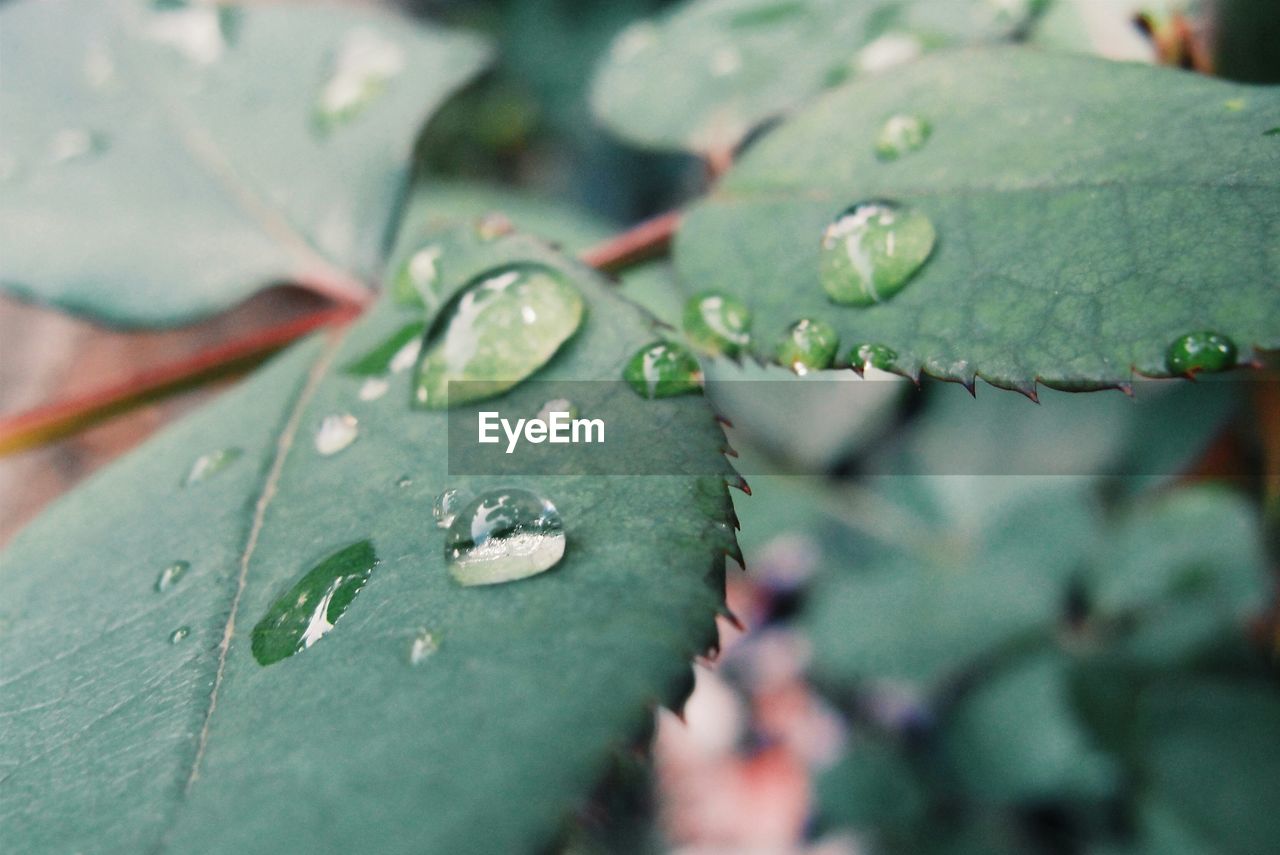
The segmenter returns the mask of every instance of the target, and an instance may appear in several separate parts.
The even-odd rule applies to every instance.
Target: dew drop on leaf
[[[221,59],[229,44],[231,32],[235,25],[235,9],[220,9],[211,4],[162,3],[153,2],[155,9],[145,28],[146,38],[172,49],[193,65],[204,66],[210,65]]]
[[[439,640],[434,632],[424,629],[419,631],[411,643],[409,653],[409,661],[411,665],[417,665],[435,653],[439,648]]]
[[[396,482],[396,486],[403,489],[412,485],[412,478],[407,475],[401,475]]]
[[[172,632],[169,638],[171,644],[178,644],[187,638],[190,633],[190,628],[187,626],[182,626]]]
[[[317,123],[322,130],[329,130],[356,117],[384,92],[387,87],[404,69],[406,62],[405,54],[398,44],[371,29],[361,28],[348,33],[334,56],[329,75],[322,88],[316,108]]]
[[[350,414],[334,414],[325,416],[315,434],[314,441],[315,448],[321,455],[331,456],[349,447],[357,439],[359,430],[357,418]]]
[[[885,121],[877,136],[875,144],[875,153],[880,160],[894,160],[904,155],[921,149],[930,137],[932,130],[931,125],[921,117],[907,114],[896,114]]]
[[[89,158],[103,153],[109,146],[109,141],[106,135],[95,131],[79,128],[69,128],[57,132],[50,141],[48,150],[50,162],[54,164],[62,164]]]
[[[830,367],[834,362],[839,345],[839,333],[829,324],[821,320],[803,319],[791,325],[778,344],[775,355],[777,363],[791,369],[797,374],[802,375],[814,370],[822,370]]]
[[[1166,366],[1172,374],[1187,375],[1202,372],[1217,372],[1227,370],[1235,366],[1238,359],[1238,350],[1234,341],[1225,335],[1210,331],[1199,331],[1182,336],[1171,344],[1166,354]]]
[[[542,406],[536,415],[537,419],[549,422],[553,413],[567,413],[570,419],[575,419],[579,417],[580,413],[578,407],[569,400],[564,398],[550,399]]]
[[[507,488],[486,491],[465,504],[457,513],[447,532],[445,551],[446,562],[454,579],[464,586],[489,585],[521,579],[546,571],[559,562],[563,555],[566,543],[562,518],[549,500],[529,490]]]
[[[154,584],[154,588],[156,592],[162,593],[168,590],[179,582],[190,568],[190,562],[180,560],[172,562],[161,571]]]
[[[399,373],[411,367],[416,362],[426,330],[425,322],[417,321],[406,324],[398,329],[390,336],[376,345],[369,351],[347,365],[344,370],[350,374],[365,376],[378,376]]]
[[[837,217],[827,228],[822,236],[820,256],[820,279],[825,290],[832,300],[840,304],[865,307],[889,299],[902,290],[928,259],[934,247],[936,236],[932,222],[915,208],[890,201],[876,200],[855,204]]]
[[[586,310],[580,293],[561,272],[545,265],[523,263],[496,268],[480,275],[465,287],[446,312],[443,329],[433,336],[418,368],[414,401],[417,406],[434,409],[489,398],[510,389],[540,369],[580,327]],[[450,399],[449,383],[465,380],[462,386],[455,385]]]
[[[687,336],[694,347],[710,355],[737,357],[750,343],[751,312],[743,302],[737,298],[720,292],[704,292],[691,297],[686,303],[683,314],[683,324]]]
[[[924,45],[918,37],[907,33],[891,32],[880,36],[859,51],[854,61],[857,70],[866,73],[878,73],[914,60],[923,53]]]
[[[393,279],[392,286],[392,297],[401,305],[434,305],[439,300],[437,289],[440,278],[440,259],[443,251],[438,245],[432,244],[417,249],[401,264]]]
[[[867,343],[854,346],[849,355],[849,363],[856,368],[863,368],[870,367],[885,371],[891,370],[897,357],[897,353],[884,345],[872,343]]]
[[[308,648],[330,632],[368,580],[378,560],[372,543],[367,540],[355,543],[332,554],[310,570],[292,587],[279,597],[253,629],[251,646],[254,657],[262,665],[270,665]]]
[[[446,488],[435,498],[433,505],[433,517],[438,527],[443,528],[448,528],[454,520],[461,505],[465,502],[467,497],[455,488]]]
[[[243,450],[235,447],[222,448],[202,455],[195,460],[182,481],[182,485],[186,486],[201,482],[223,471],[243,455]]]
[[[370,377],[363,382],[358,392],[358,396],[361,401],[372,401],[380,398],[389,390],[389,382],[387,378],[383,377]]]
[[[700,392],[702,379],[700,367],[695,357],[685,347],[672,342],[658,341],[644,347],[633,356],[624,368],[623,377],[633,390],[643,397],[650,399],[663,398]]]

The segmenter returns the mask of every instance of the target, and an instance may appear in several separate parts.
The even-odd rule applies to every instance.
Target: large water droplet
[[[930,137],[933,128],[928,122],[919,116],[902,114],[897,114],[886,120],[876,138],[875,151],[878,158],[882,160],[894,160],[905,154],[921,149]]]
[[[333,455],[349,447],[358,437],[358,420],[352,414],[334,414],[325,416],[316,432],[314,440],[315,449],[322,455],[327,456]]]
[[[157,577],[154,587],[157,592],[163,593],[178,583],[190,568],[190,563],[186,561],[175,561],[164,568]]]
[[[182,485],[186,486],[203,481],[223,471],[243,455],[243,450],[235,447],[222,448],[202,455],[195,460],[182,481]]]
[[[81,128],[71,128],[59,131],[53,137],[49,144],[48,150],[50,162],[54,164],[62,164],[88,158],[102,153],[109,147],[109,141],[105,134]]]
[[[876,200],[856,204],[837,217],[823,234],[820,259],[820,277],[824,288],[833,301],[844,305],[869,306],[890,298],[899,292],[926,262],[934,247],[936,235],[931,221],[916,209],[893,202]]]
[[[435,336],[420,364],[415,391],[416,405],[436,409],[491,397],[512,388],[542,367],[579,328],[586,310],[581,295],[562,273],[545,265],[525,263],[500,267],[477,276],[455,299],[442,331]],[[455,386],[450,400],[450,381],[468,381],[462,386]]]
[[[776,355],[777,362],[801,375],[810,371],[828,369],[834,362],[839,345],[839,335],[832,325],[820,320],[802,319],[791,326],[778,344]]]
[[[254,657],[262,665],[270,665],[308,648],[330,631],[368,580],[378,560],[372,543],[366,540],[351,545],[332,554],[306,573],[301,580],[276,600],[253,630],[251,644]]]
[[[169,638],[170,643],[177,644],[186,639],[190,633],[190,627],[186,626],[182,626],[172,632]]]
[[[447,528],[451,525],[462,505],[466,502],[468,497],[455,488],[446,488],[435,498],[433,505],[433,516],[438,527]]]
[[[640,396],[651,399],[669,397],[700,392],[702,379],[701,370],[695,357],[682,346],[671,342],[659,341],[646,346],[636,353],[623,369],[623,378]]]
[[[372,30],[361,28],[348,34],[334,57],[329,76],[320,94],[316,112],[318,123],[322,129],[328,129],[338,124],[349,121],[356,116],[385,91],[390,82],[402,73],[406,63],[404,52],[396,43]]]
[[[1227,370],[1235,366],[1238,360],[1238,349],[1233,340],[1222,334],[1211,331],[1198,331],[1180,337],[1171,344],[1166,354],[1166,365],[1172,374],[1187,375],[1203,372],[1217,372]]]
[[[897,358],[897,353],[884,345],[872,343],[865,343],[854,346],[849,355],[849,362],[855,368],[863,368],[870,367],[884,371],[888,371],[892,369]]]
[[[561,516],[550,501],[528,490],[511,488],[486,491],[463,506],[450,526],[446,538],[445,555],[451,573],[458,582],[466,586],[495,584],[524,578],[546,571],[561,560],[565,547],[565,535]]]
[[[424,629],[415,636],[410,646],[409,657],[410,664],[417,665],[435,653],[439,648],[439,640],[434,632]]]
[[[750,343],[751,312],[743,302],[735,297],[718,292],[705,292],[693,296],[687,301],[683,315],[683,324],[688,338],[694,346],[710,355],[738,356]]]
[[[434,306],[439,300],[437,289],[440,278],[440,259],[443,251],[440,246],[433,244],[418,249],[403,262],[393,279],[392,288],[392,296],[399,304],[421,306]]]

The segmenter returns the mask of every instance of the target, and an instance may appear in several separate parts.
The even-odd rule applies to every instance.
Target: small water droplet
[[[1217,372],[1228,370],[1236,365],[1238,360],[1238,349],[1233,340],[1226,336],[1212,331],[1199,331],[1182,336],[1171,344],[1166,355],[1166,365],[1171,373],[1181,375]]]
[[[550,501],[528,490],[510,488],[486,491],[464,505],[458,512],[447,533],[444,555],[455,580],[466,586],[495,584],[524,578],[546,571],[559,562],[563,555],[566,541],[561,516]]]
[[[375,347],[346,366],[345,371],[350,374],[380,377],[389,373],[394,374],[402,372],[410,367],[416,362],[426,330],[426,322],[412,322],[403,326],[386,339],[378,343]]]
[[[930,220],[915,208],[890,201],[876,200],[855,204],[836,218],[823,233],[820,258],[820,278],[824,288],[833,301],[841,304],[866,307],[890,298],[899,292],[921,268],[932,252],[937,236]]]
[[[713,77],[721,77],[733,75],[742,69],[742,58],[740,52],[735,47],[727,46],[718,49],[712,53],[710,63],[710,72]]]
[[[580,413],[578,407],[566,398],[558,398],[556,399],[548,400],[540,409],[536,415],[536,418],[543,421],[549,421],[553,413],[567,413],[570,419],[575,419],[579,417]]]
[[[447,528],[452,524],[460,508],[467,500],[467,496],[463,494],[457,488],[446,488],[435,498],[433,505],[433,516],[438,527]]]
[[[878,73],[914,60],[923,53],[924,45],[918,37],[907,33],[891,32],[880,36],[860,50],[855,57],[854,64],[859,71],[867,73]]]
[[[366,540],[353,544],[334,553],[309,570],[297,583],[276,600],[253,629],[251,647],[255,659],[264,666],[272,664],[308,648],[330,632],[368,580],[378,560],[372,543]]]
[[[884,371],[891,370],[897,357],[897,353],[884,345],[872,343],[867,343],[854,346],[849,355],[849,361],[852,366],[865,368],[870,367]]]
[[[85,55],[83,69],[85,80],[88,86],[92,89],[101,91],[111,87],[116,80],[116,67],[111,55],[103,44],[96,42],[88,44]]]
[[[437,287],[440,279],[440,269],[439,264],[442,253],[441,246],[431,244],[418,249],[403,262],[393,280],[392,291],[394,299],[400,304],[407,305],[434,306],[438,301]]]
[[[177,644],[186,639],[190,633],[190,628],[187,626],[182,626],[172,632],[169,638],[170,643]]]
[[[439,650],[439,640],[436,634],[423,628],[415,637],[410,645],[409,656],[409,663],[416,666]]]
[[[827,369],[833,364],[839,345],[839,335],[832,325],[820,320],[802,319],[791,326],[778,344],[776,358],[779,364],[792,369],[796,374],[803,375],[810,371]]]
[[[80,128],[62,129],[53,136],[48,149],[50,162],[54,164],[62,164],[83,159],[100,154],[108,148],[109,144],[108,138],[102,133]]]
[[[623,379],[642,397],[652,399],[669,397],[700,392],[702,379],[701,369],[695,357],[683,346],[670,342],[658,341],[644,347],[633,356],[623,370]]]
[[[1239,112],[1243,111],[1246,105],[1245,99],[1241,98],[1237,98],[1233,99],[1230,99],[1224,102],[1225,108],[1230,112]]]
[[[436,409],[492,397],[512,388],[541,368],[573,336],[584,318],[585,307],[580,293],[559,270],[540,264],[523,263],[499,267],[478,276],[455,299],[442,332],[434,337],[420,363],[415,388],[415,402],[418,406]],[[467,381],[462,385],[455,385],[450,400],[450,381]]]
[[[887,119],[876,138],[875,151],[878,158],[882,160],[894,160],[905,154],[921,149],[930,137],[933,128],[928,122],[919,116],[903,114],[897,114]]]
[[[212,4],[155,4],[156,9],[145,27],[146,37],[173,50],[195,65],[210,65],[221,59],[227,49],[235,22],[234,13],[240,10],[214,8]]]
[[[751,312],[742,301],[733,296],[718,292],[705,292],[693,296],[686,303],[683,316],[684,329],[691,343],[697,348],[710,355],[738,356],[750,343]]]
[[[154,585],[155,592],[163,593],[178,583],[190,568],[190,563],[186,561],[175,561],[164,568],[160,573]]]
[[[504,214],[497,212],[490,212],[483,215],[476,220],[475,229],[478,238],[486,242],[494,241],[515,231],[515,226]]]
[[[381,398],[389,389],[389,380],[384,377],[370,377],[363,382],[359,390],[358,395],[359,399],[363,401],[372,401]]]
[[[315,434],[314,443],[316,449],[321,455],[331,456],[349,447],[358,437],[358,420],[352,414],[335,414],[324,417]]]
[[[182,485],[186,486],[203,481],[223,471],[243,455],[243,450],[235,447],[229,447],[210,452],[200,456],[195,460],[182,481]]]
[[[396,486],[402,488],[407,488],[413,484],[412,478],[407,475],[403,475],[397,479]]]
[[[392,81],[402,73],[406,64],[404,52],[395,42],[370,29],[361,28],[352,31],[344,39],[333,59],[329,75],[320,93],[316,114],[321,129],[327,130],[338,124],[350,121],[381,95]]]

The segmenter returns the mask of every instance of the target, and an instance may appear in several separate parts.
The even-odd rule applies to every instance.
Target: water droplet
[[[525,578],[546,571],[560,561],[566,548],[562,517],[550,501],[528,490],[511,488],[487,491],[468,502],[459,510],[447,533],[445,555],[451,574],[461,584],[468,586],[494,584]]]
[[[370,29],[360,28],[347,35],[334,57],[329,76],[321,92],[317,108],[317,118],[321,128],[327,130],[338,124],[350,121],[385,91],[390,82],[402,73],[406,63],[404,52],[397,44]]]
[[[423,628],[415,637],[410,645],[409,658],[410,664],[416,665],[432,655],[439,649],[439,638],[432,632]]]
[[[839,344],[839,336],[833,326],[821,320],[803,319],[791,325],[779,343],[776,353],[777,362],[801,375],[813,370],[828,369],[834,362]]]
[[[737,73],[742,67],[742,58],[740,52],[735,47],[727,46],[718,49],[711,55],[710,66],[710,72],[713,77],[723,77]]]
[[[363,401],[372,401],[380,398],[389,390],[389,381],[384,377],[370,377],[363,382],[359,390],[358,395],[359,399]]]
[[[1233,99],[1230,99],[1224,102],[1225,108],[1230,112],[1239,112],[1243,111],[1246,105],[1246,101],[1242,98],[1237,98]]]
[[[101,91],[110,87],[116,82],[116,67],[111,55],[104,45],[94,42],[87,47],[84,61],[83,70],[86,83],[92,89]]]
[[[897,114],[887,119],[876,138],[875,151],[878,158],[882,160],[894,160],[905,154],[921,149],[930,137],[932,129],[930,124],[920,116]]]
[[[483,241],[489,242],[510,234],[515,231],[515,225],[504,215],[497,212],[489,212],[478,218],[475,224],[476,235]]]
[[[182,485],[186,486],[203,481],[223,471],[243,455],[243,450],[235,447],[229,447],[210,452],[200,456],[194,462],[182,481]]]
[[[172,632],[169,638],[170,643],[177,644],[186,639],[190,633],[190,628],[187,626],[182,626]]]
[[[399,304],[420,306],[435,305],[438,301],[437,287],[440,279],[439,261],[442,254],[442,248],[433,244],[418,249],[403,262],[393,280],[392,295]]]
[[[75,128],[61,130],[53,136],[48,149],[50,163],[60,164],[83,159],[100,154],[108,148],[109,142],[106,135],[85,129]]]
[[[175,561],[164,568],[160,573],[154,585],[155,592],[163,593],[178,583],[190,568],[190,563],[186,561]]]
[[[426,322],[413,322],[405,325],[372,349],[345,367],[347,373],[365,376],[379,376],[398,373],[412,366],[417,359],[426,330]]]
[[[477,276],[455,299],[442,332],[435,336],[420,364],[415,389],[415,404],[434,409],[493,397],[515,386],[542,367],[578,329],[586,310],[581,296],[563,273],[545,265],[525,263],[500,267]],[[463,386],[455,385],[450,401],[450,381],[467,381]]]
[[[751,312],[744,303],[735,297],[718,292],[705,292],[693,296],[686,303],[683,316],[683,322],[686,334],[694,346],[710,355],[738,356],[750,343]]]
[[[872,343],[867,343],[854,346],[850,353],[849,361],[853,367],[870,367],[885,371],[891,370],[897,357],[897,353],[884,345]]]
[[[210,65],[221,59],[227,49],[231,30],[235,23],[234,16],[225,13],[239,11],[214,8],[213,4],[172,4],[155,10],[145,29],[146,37],[170,48],[195,65]]]
[[[276,600],[253,629],[251,647],[255,659],[265,667],[310,647],[329,632],[351,604],[368,580],[378,560],[372,543],[366,540],[352,544],[330,555],[310,570],[292,587]]]
[[[651,399],[669,397],[700,392],[702,379],[701,369],[695,357],[682,346],[671,342],[659,341],[646,346],[634,355],[623,370],[623,378],[640,396]]]
[[[578,418],[580,414],[578,407],[567,399],[561,398],[557,398],[548,401],[541,407],[535,418],[545,421],[549,421],[553,413],[567,413],[570,419],[574,419]]]
[[[1212,331],[1199,331],[1182,336],[1171,344],[1166,355],[1166,365],[1172,374],[1185,375],[1203,372],[1217,372],[1227,370],[1235,366],[1238,360],[1238,350],[1233,340],[1226,336]]]
[[[358,437],[358,420],[350,414],[335,414],[324,417],[315,435],[314,444],[317,451],[323,456],[331,456],[345,449],[353,443]]]
[[[880,36],[864,47],[857,53],[854,63],[859,71],[867,73],[878,73],[914,60],[923,53],[924,46],[920,39],[911,34],[890,32]]]
[[[467,501],[467,496],[463,494],[457,488],[449,488],[442,491],[435,499],[433,505],[433,516],[439,528],[448,528],[455,519],[459,509]]]
[[[396,485],[401,488],[406,488],[412,485],[413,481],[408,475],[404,475],[396,480]]]
[[[877,200],[857,203],[836,218],[823,234],[820,261],[820,277],[824,288],[833,301],[841,304],[866,307],[890,298],[899,292],[926,262],[934,247],[936,236],[932,223],[924,214],[911,207],[888,201]]]

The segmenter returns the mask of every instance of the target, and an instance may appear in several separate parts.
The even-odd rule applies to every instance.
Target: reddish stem
[[[579,257],[585,263],[603,272],[617,272],[627,267],[660,254],[668,248],[681,219],[681,211],[671,211],[645,221],[601,244],[584,251]]]
[[[358,313],[352,306],[323,310],[307,316],[254,332],[242,338],[218,345],[155,369],[141,371],[125,380],[86,394],[37,408],[0,420],[0,454],[9,453],[64,436],[123,411],[136,404],[191,385],[198,381],[228,374],[252,364],[300,337],[319,328],[352,320]]]

